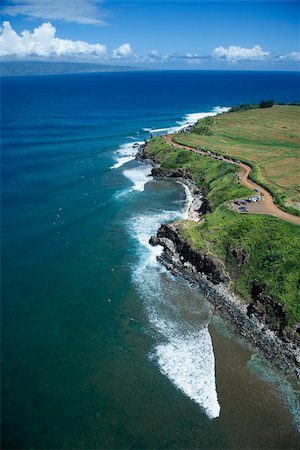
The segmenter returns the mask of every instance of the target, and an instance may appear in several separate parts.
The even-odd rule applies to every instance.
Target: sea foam
[[[138,166],[131,169],[127,169],[123,171],[123,175],[129,179],[132,183],[133,184],[132,188],[129,189],[129,191],[138,191],[143,192],[146,184],[151,178],[150,176],[152,168],[150,165],[143,164]]]
[[[161,223],[169,222],[186,216],[191,200],[191,194],[186,186],[187,201],[183,211],[153,211],[133,217],[128,224],[128,230],[138,244],[138,261],[133,271],[133,280],[144,302],[152,332],[156,336],[157,344],[148,357],[157,364],[160,372],[165,376],[180,390],[193,401],[198,404],[210,419],[218,417],[220,413],[220,407],[217,397],[215,378],[215,366],[212,342],[207,328],[208,322],[209,308],[204,299],[199,299],[198,294],[192,291],[185,281],[181,285],[179,280],[175,283],[172,275],[161,265],[157,261],[156,257],[162,253],[162,247],[158,246],[154,247],[149,244],[149,238],[156,233]]]
[[[168,377],[179,389],[195,402],[201,406],[210,419],[218,417],[220,413],[220,407],[217,396],[215,381],[215,363],[212,342],[207,327],[196,333],[179,334],[176,336],[171,336],[166,344],[160,344],[155,348],[154,356],[157,360],[161,373]]]
[[[184,219],[188,219],[189,217],[189,211],[193,201],[193,197],[191,192],[189,188],[185,183],[179,182],[183,187],[185,191],[186,197],[186,204],[185,209],[182,213],[182,218]]]
[[[116,169],[123,166],[123,165],[132,160],[135,159],[136,153],[137,155],[138,147],[134,144],[138,144],[140,145],[144,142],[140,141],[138,142],[130,143],[126,143],[122,144],[116,152],[115,159],[116,157],[116,163],[110,167],[112,168],[110,169]]]
[[[231,107],[225,107],[215,106],[212,111],[208,112],[201,112],[186,114],[182,120],[176,122],[179,125],[166,128],[159,128],[155,129],[143,128],[151,134],[169,134],[176,133],[181,131],[186,127],[194,125],[199,120],[205,117],[214,116],[221,113],[227,112]]]

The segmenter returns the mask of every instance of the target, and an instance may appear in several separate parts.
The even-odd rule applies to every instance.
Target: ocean
[[[167,272],[156,260],[159,249],[151,247],[148,241],[161,224],[185,217],[190,197],[188,190],[180,184],[171,181],[151,179],[151,166],[135,161],[136,143],[143,142],[152,130],[173,129],[192,122],[205,113],[215,113],[238,103],[252,103],[271,98],[276,102],[300,102],[299,74],[283,72],[251,72],[161,71],[25,77],[2,77],[2,234],[2,449],[126,449],[167,448],[212,449],[297,448],[299,441],[299,400],[288,381],[267,369],[264,361],[234,335],[228,323],[212,315],[209,304],[203,293]]]

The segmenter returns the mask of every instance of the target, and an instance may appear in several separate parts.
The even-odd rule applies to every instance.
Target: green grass
[[[239,170],[237,166],[227,163],[201,156],[183,149],[173,148],[160,137],[155,137],[147,145],[146,152],[148,156],[153,158],[161,164],[161,168],[168,170],[176,170],[179,168],[185,168],[195,181],[195,182],[209,201],[210,205],[214,209],[218,206],[235,198],[241,198],[247,196],[252,195],[253,191],[236,182],[236,175]]]
[[[175,170],[185,168],[209,201],[213,211],[205,216],[204,221],[200,223],[187,221],[181,222],[180,227],[182,235],[194,248],[211,254],[226,266],[231,278],[231,287],[247,301],[250,301],[250,290],[252,281],[256,280],[265,285],[265,292],[275,300],[285,306],[289,313],[289,327],[300,321],[300,301],[299,297],[300,277],[299,256],[300,240],[300,227],[283,221],[274,217],[265,215],[252,215],[238,214],[229,210],[228,205],[230,200],[247,196],[253,192],[236,181],[237,166],[195,154],[182,149],[174,148],[165,142],[163,138],[158,137],[151,140],[147,145],[145,151],[147,155],[160,163],[162,169]],[[244,264],[238,265],[231,252],[233,248],[244,249],[249,257]]]
[[[186,221],[182,223],[180,229],[183,236],[190,244],[194,248],[211,254],[218,258],[225,265],[231,276],[233,289],[247,301],[250,300],[250,287],[253,280],[257,280],[265,286],[265,290],[270,297],[284,305],[289,313],[289,326],[300,321],[300,314],[299,284],[300,280],[299,252],[300,244],[300,230],[298,226],[283,221],[273,217],[258,215],[242,215],[234,213],[224,206],[220,206],[212,213],[207,215],[203,223],[198,223]],[[231,249],[243,249],[249,257],[244,264],[238,265],[232,254]]]
[[[271,108],[255,109],[222,114],[212,118],[200,120],[191,133],[180,133],[173,138],[175,142],[200,148],[236,158],[248,164],[252,167],[250,178],[265,188],[273,195],[275,203],[283,209],[295,215],[300,215],[300,194],[299,190],[300,156],[300,107],[295,105],[276,105]],[[210,132],[206,131],[209,126]]]

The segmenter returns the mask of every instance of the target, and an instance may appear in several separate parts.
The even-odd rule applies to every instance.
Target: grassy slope
[[[276,105],[271,108],[250,110],[218,115],[214,118],[209,118],[209,126],[212,134],[198,134],[206,123],[201,121],[196,125],[193,133],[182,133],[175,136],[174,140],[179,143],[214,151],[220,154],[232,156],[247,163],[253,168],[250,177],[272,193],[277,204],[284,209],[300,216],[299,174],[300,170],[300,107],[289,105]]]
[[[253,192],[235,181],[236,175],[238,171],[238,167],[230,164],[200,156],[182,149],[172,147],[164,142],[163,138],[158,137],[152,139],[147,146],[146,152],[148,156],[153,157],[159,161],[163,169],[175,170],[181,168],[187,168],[197,184],[208,198],[209,202],[213,209],[225,202],[233,198],[240,198],[251,195]]]
[[[270,216],[258,215],[241,215],[230,211],[226,205],[231,199],[245,196],[252,192],[235,181],[237,167],[224,162],[203,157],[181,149],[174,148],[164,142],[163,138],[155,138],[148,143],[146,150],[146,154],[160,162],[162,168],[175,170],[181,168],[187,168],[197,184],[206,195],[214,211],[206,215],[203,223],[198,223],[186,221],[181,224],[182,235],[187,239],[194,248],[212,254],[225,264],[231,274],[232,282],[232,288],[246,300],[250,299],[250,289],[251,283],[254,279],[265,284],[266,292],[274,299],[282,303],[288,309],[290,316],[290,325],[300,321],[300,305],[299,294],[300,272],[299,264],[300,232],[300,227],[285,222]],[[231,253],[232,248],[243,248],[249,256],[247,262],[238,266]]]

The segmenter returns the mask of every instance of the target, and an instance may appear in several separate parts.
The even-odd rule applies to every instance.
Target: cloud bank
[[[215,48],[213,52],[213,56],[217,58],[225,59],[232,62],[240,60],[260,60],[266,57],[271,53],[264,51],[258,44],[252,48],[245,48],[238,46],[232,45],[227,48],[222,47]]]
[[[101,44],[90,44],[84,41],[74,41],[67,39],[61,39],[56,37],[56,28],[49,23],[44,23],[39,27],[35,28],[32,32],[25,30],[19,35],[14,31],[9,22],[5,21],[0,36],[0,56],[13,56],[17,57],[36,56],[44,57],[59,56],[81,56],[85,55],[92,56],[103,56],[106,52],[106,47]]]
[[[2,13],[11,16],[24,15],[31,18],[49,20],[62,20],[68,22],[73,22],[81,24],[98,25],[103,25],[104,23],[103,18],[105,14],[99,7],[100,0],[10,0],[7,5],[2,8]]]
[[[279,60],[286,61],[291,61],[300,62],[300,52],[294,51],[290,53],[285,55],[281,55],[279,56]]]
[[[122,58],[127,58],[133,54],[133,52],[129,43],[125,43],[113,50],[113,58],[119,59]]]
[[[266,64],[270,63],[295,65],[300,62],[300,52],[295,51],[282,55],[273,56],[258,45],[251,48],[247,48],[232,45],[226,48],[222,46],[215,48],[210,55],[203,55],[196,53],[178,53],[174,52],[160,53],[156,49],[144,54],[136,54],[128,42],[122,44],[108,53],[105,45],[100,43],[93,44],[80,40],[63,39],[56,36],[56,28],[48,21],[31,31],[25,30],[18,34],[6,20],[0,29],[0,57],[6,59],[11,58],[22,59],[26,58],[61,59],[77,61],[110,62],[117,61],[121,64],[133,63],[138,65],[147,66],[151,65],[158,66],[173,67],[180,65],[181,67],[205,65],[209,64],[211,68],[221,68],[226,64],[249,62]]]

